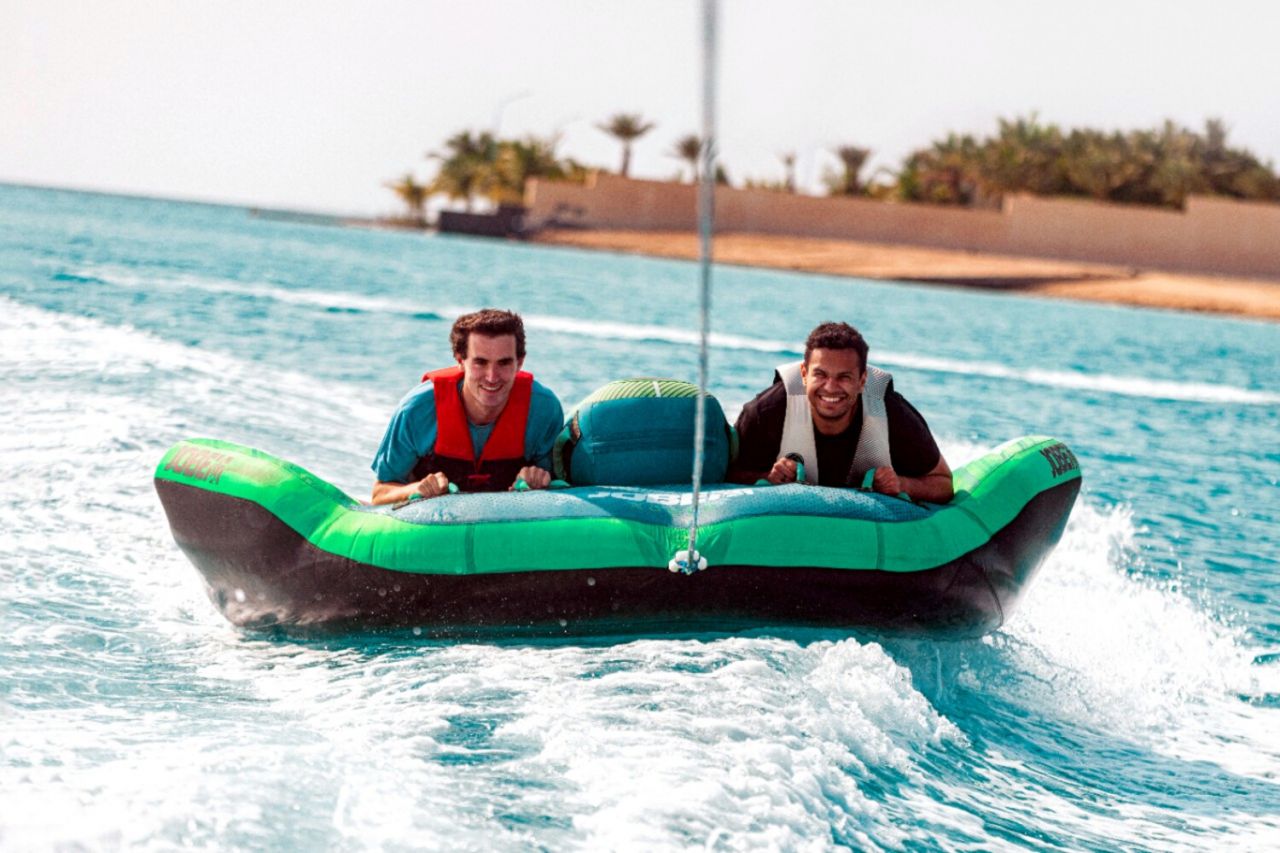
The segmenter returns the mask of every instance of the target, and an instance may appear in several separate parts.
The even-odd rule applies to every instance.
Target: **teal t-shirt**
[[[433,382],[424,382],[409,392],[401,401],[388,426],[371,466],[378,480],[384,482],[408,482],[414,467],[421,458],[432,451],[438,432]],[[548,471],[552,470],[552,453],[556,439],[562,428],[564,420],[562,406],[553,392],[534,379],[525,436],[525,454],[536,465]],[[481,452],[493,429],[493,424],[479,426],[469,423],[473,447]]]

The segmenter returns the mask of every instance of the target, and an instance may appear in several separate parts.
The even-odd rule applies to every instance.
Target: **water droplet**
[[[596,584],[596,580],[592,577],[588,577],[587,580],[587,585],[590,586],[595,586]]]

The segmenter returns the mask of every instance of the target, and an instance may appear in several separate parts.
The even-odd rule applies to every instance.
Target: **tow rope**
[[[700,325],[698,394],[695,406],[692,487],[692,510],[687,549],[677,552],[668,565],[671,571],[690,575],[707,567],[707,561],[697,550],[701,482],[703,473],[705,450],[706,399],[708,380],[711,292],[711,272],[714,207],[716,144],[715,104],[716,82],[718,0],[702,0],[703,87],[702,96],[702,134],[700,154],[701,170],[698,197],[700,283],[699,310]]]

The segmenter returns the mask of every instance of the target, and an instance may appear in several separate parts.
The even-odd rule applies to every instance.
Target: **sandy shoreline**
[[[775,235],[733,233],[716,236],[714,247],[716,262],[864,278],[1010,290],[1022,294],[1224,314],[1280,321],[1280,282],[1137,270],[1111,265],[984,254],[909,246]],[[561,229],[543,231],[533,239],[539,243],[685,259],[698,258],[698,237],[688,232],[662,232]]]

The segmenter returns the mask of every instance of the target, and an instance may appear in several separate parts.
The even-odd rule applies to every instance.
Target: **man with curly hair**
[[[452,327],[450,339],[456,366],[430,371],[400,403],[389,424],[372,466],[376,478],[371,499],[374,504],[398,503],[419,498],[434,498],[454,490],[469,492],[510,490],[521,482],[531,489],[545,488],[551,481],[551,453],[563,423],[562,407],[556,395],[521,369],[526,355],[523,320],[513,312],[488,308],[459,317]]]

